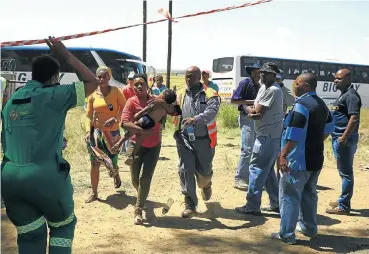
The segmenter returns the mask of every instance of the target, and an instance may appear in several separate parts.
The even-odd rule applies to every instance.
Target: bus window
[[[271,62],[277,65],[280,70],[282,67],[282,62],[280,60],[272,59],[262,58],[261,61],[261,65],[266,64],[264,63],[269,63]]]
[[[33,59],[39,56],[49,54],[51,53],[47,51],[35,50],[5,50],[1,52],[2,54],[2,59],[7,59],[7,61],[3,60],[2,61],[2,62],[4,66],[7,62],[11,63],[15,61],[15,66],[12,64],[12,67],[16,67],[15,71],[27,72],[31,72],[32,70],[32,63]]]
[[[355,73],[353,82],[356,83],[369,83],[369,67],[364,66],[362,67],[355,67]]]
[[[72,54],[78,59],[87,67],[88,67],[93,74],[95,74],[98,67],[98,65],[95,59],[90,51],[71,51]]]
[[[234,60],[234,58],[232,57],[224,57],[226,58],[222,58],[214,59],[213,62],[213,72],[220,73],[225,72],[229,72],[233,70]]]
[[[299,62],[289,61],[283,61],[283,63],[282,70],[284,71],[284,75],[285,79],[290,79],[295,80],[301,73],[301,65]]]
[[[24,49],[26,50],[4,50],[0,53],[2,53],[2,64],[3,70],[13,71],[22,72],[32,72],[32,63],[34,58],[44,55],[51,55],[51,52],[47,50],[30,50]],[[65,62],[59,62],[60,66],[60,73],[67,72],[73,72],[72,68]]]
[[[261,63],[260,62],[260,59],[253,57],[252,57],[245,56],[241,57],[241,67],[240,65],[241,71],[241,77],[247,77],[249,76],[246,71],[246,67],[248,66],[252,66],[253,65],[257,62]]]
[[[128,62],[123,60],[128,58],[126,55],[115,52],[106,51],[102,51],[98,50],[100,51],[96,51],[103,61],[107,67],[111,68],[113,77],[115,80],[121,83],[126,84],[126,82],[129,72],[133,71],[136,73],[140,73],[143,71],[139,64],[132,62]]]
[[[335,75],[337,70],[337,66],[334,64],[320,64],[319,80],[322,81],[324,81],[333,82],[334,80]]]
[[[303,63],[301,64],[302,68],[301,69],[301,73],[312,73],[316,75],[317,77],[319,73],[319,64],[313,63]]]

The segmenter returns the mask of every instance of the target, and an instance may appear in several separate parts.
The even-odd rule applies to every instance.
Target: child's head
[[[167,104],[173,104],[175,102],[177,97],[175,92],[174,91],[170,89],[167,89],[162,92],[161,96]]]

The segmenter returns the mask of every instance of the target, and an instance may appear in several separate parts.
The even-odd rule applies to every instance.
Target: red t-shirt
[[[121,119],[121,123],[134,122],[134,115],[140,111],[148,105],[147,102],[141,102],[136,95],[128,99],[123,110]],[[154,127],[152,128],[153,132],[150,136],[146,136],[141,146],[144,147],[148,148],[153,147],[158,145],[160,141],[160,124],[156,123]],[[131,138],[135,143],[136,139],[135,135],[134,134]],[[148,95],[148,100],[155,98],[149,95]]]
[[[135,92],[134,87],[129,86],[131,85],[126,85],[122,90],[123,95],[124,95],[126,100],[127,100],[132,97],[135,96]]]

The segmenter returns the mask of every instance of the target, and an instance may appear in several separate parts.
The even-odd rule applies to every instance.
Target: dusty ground
[[[217,148],[214,164],[213,198],[205,204],[202,200],[199,205],[199,213],[197,217],[185,220],[180,217],[183,206],[183,198],[179,190],[179,179],[177,173],[177,156],[174,141],[168,133],[165,134],[160,159],[154,177],[148,203],[147,221],[144,226],[134,226],[133,221],[133,205],[135,201],[135,192],[130,183],[128,168],[123,164],[123,156],[120,161],[122,178],[124,183],[118,191],[114,189],[112,179],[108,178],[106,170],[102,168],[99,190],[101,200],[90,204],[83,203],[89,191],[89,170],[85,156],[79,161],[72,162],[72,175],[75,188],[75,203],[78,220],[72,253],[266,253],[348,253],[352,251],[363,250],[359,253],[369,253],[369,173],[359,161],[355,161],[355,191],[352,203],[354,210],[352,216],[341,216],[329,215],[324,212],[329,202],[336,199],[340,190],[340,179],[332,161],[332,156],[327,156],[327,161],[319,181],[319,237],[312,241],[298,234],[299,241],[297,246],[288,246],[270,239],[270,233],[278,231],[280,219],[273,214],[267,214],[263,217],[257,217],[241,215],[234,212],[234,207],[244,205],[246,193],[233,188],[233,178],[239,152],[239,138],[237,130],[221,134],[220,143]],[[2,253],[17,253],[15,228],[7,219],[4,208],[2,208]],[[162,207],[170,196],[176,201],[166,215],[161,215]],[[267,204],[267,193],[263,197],[263,204]]]

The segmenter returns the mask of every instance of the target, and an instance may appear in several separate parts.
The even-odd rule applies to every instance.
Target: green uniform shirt
[[[4,158],[3,163],[9,162],[20,165],[40,164],[46,161],[54,160],[59,162],[64,162],[61,155],[63,144],[63,133],[67,111],[79,104],[83,104],[84,97],[78,96],[84,93],[84,87],[82,81],[71,85],[57,85],[46,87],[42,84],[31,79],[22,89],[13,94],[4,108],[1,116],[3,121],[2,130],[2,145],[4,153]]]

